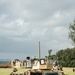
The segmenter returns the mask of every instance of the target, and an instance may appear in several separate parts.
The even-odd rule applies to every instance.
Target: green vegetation
[[[71,48],[67,48],[67,49],[62,50],[64,49],[58,51],[56,54],[57,58],[58,56],[58,61],[65,67],[75,67],[75,48],[69,49]]]
[[[72,41],[72,43],[74,46],[75,48],[75,21],[74,19],[73,23],[70,24],[69,29],[69,37]]]
[[[54,60],[58,60],[60,64],[64,67],[75,67],[75,48],[68,48],[66,49],[62,49],[58,51],[55,55],[52,55],[48,56],[48,58]]]

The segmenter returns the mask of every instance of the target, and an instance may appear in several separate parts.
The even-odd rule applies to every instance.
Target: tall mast
[[[40,59],[40,40],[39,43],[39,48],[38,46],[39,54],[39,61]]]

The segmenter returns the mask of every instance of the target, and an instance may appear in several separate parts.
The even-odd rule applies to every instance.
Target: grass
[[[13,68],[0,68],[0,75],[10,75],[10,74],[13,70]],[[68,75],[75,75],[75,72],[72,71],[73,68],[63,68],[65,74]],[[26,70],[24,69],[19,68],[18,71],[19,72],[24,72]]]
[[[73,68],[65,68],[67,67],[63,68],[64,73],[67,75],[75,75],[75,72],[73,72]],[[75,68],[74,67],[74,69],[75,69]]]
[[[0,75],[10,75],[10,74],[13,70],[13,68],[0,68]],[[21,68],[20,68],[19,67],[18,72],[24,72],[26,70]]]

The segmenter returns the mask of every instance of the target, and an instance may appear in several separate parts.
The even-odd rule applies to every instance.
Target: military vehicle
[[[51,62],[47,60],[49,59],[37,59],[39,60],[35,60],[33,65],[32,69],[28,69],[23,73],[19,73],[15,71],[10,74],[11,75],[64,75],[63,71],[60,69],[59,68],[58,64],[57,66],[56,64],[53,68],[53,63],[49,63]]]
[[[64,75],[63,71],[62,70],[61,68],[60,70],[60,66],[56,65],[55,64],[54,68],[52,63],[49,63],[51,62],[47,60],[49,59],[39,59],[41,60],[36,60],[32,68],[33,69],[27,70],[28,71],[24,72],[24,75]]]
[[[24,70],[26,71],[23,73],[12,72],[11,75],[64,75],[64,74],[60,66],[57,62],[54,62],[54,64],[50,61],[52,60],[49,60],[46,58],[41,59],[40,56],[40,41],[39,44],[39,59],[35,60],[34,59],[34,63],[31,69]]]

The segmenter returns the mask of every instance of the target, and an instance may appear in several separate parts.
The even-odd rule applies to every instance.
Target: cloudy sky
[[[51,49],[52,49],[52,54],[54,54],[60,49],[70,48],[73,47],[70,40],[68,38],[69,27],[70,23],[72,23],[75,18],[75,0],[0,0],[0,59],[12,59],[16,58],[20,59],[24,59],[27,57],[25,56],[38,57],[38,41],[40,41],[41,51],[41,57],[47,56],[48,54],[48,50]]]

